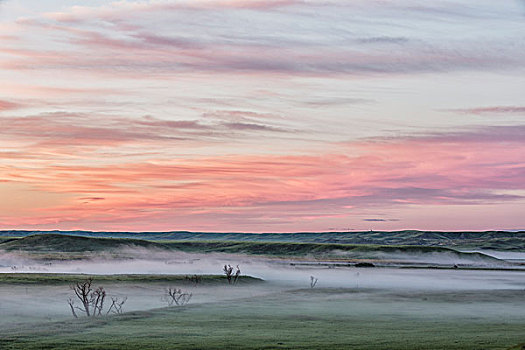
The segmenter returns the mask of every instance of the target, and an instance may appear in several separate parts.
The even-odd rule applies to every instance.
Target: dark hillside
[[[40,234],[12,240],[0,243],[0,249],[8,251],[21,251],[33,253],[47,259],[60,258],[68,258],[64,254],[74,255],[78,258],[86,257],[85,253],[107,252],[118,253],[125,248],[133,247],[162,250],[176,250],[197,253],[218,253],[241,254],[295,258],[334,259],[340,260],[367,259],[394,260],[412,259],[430,259],[434,261],[442,260],[447,262],[457,260],[491,264],[501,262],[497,259],[478,253],[463,253],[449,248],[421,246],[346,244],[321,243],[222,241],[174,241],[152,242],[143,240],[131,239],[100,238],[72,236],[57,234]]]
[[[16,239],[14,239],[0,243],[0,249],[10,251],[17,250],[39,252],[75,252],[98,251],[111,250],[126,247],[141,247],[148,248],[167,249],[163,244],[136,239],[97,238],[77,236],[73,236],[58,234],[39,234]]]
[[[9,236],[18,237],[23,237],[36,234],[53,234],[85,237],[108,238],[127,238],[154,241],[232,241],[255,242],[282,242],[315,243],[360,244],[389,245],[434,246],[467,249],[487,249],[502,250],[525,251],[525,231],[514,232],[504,231],[462,232],[449,232],[404,230],[402,231],[366,231],[344,232],[334,232],[278,233],[225,233],[176,231],[170,232],[102,232],[80,231],[0,231],[0,238]]]

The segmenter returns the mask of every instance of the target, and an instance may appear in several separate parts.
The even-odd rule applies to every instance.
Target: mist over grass
[[[161,298],[165,285],[161,283],[118,283],[106,281],[102,284],[110,294],[129,298],[125,314],[94,319],[73,319],[64,300],[72,293],[63,285],[28,286],[24,285],[0,285],[0,310],[3,316],[0,321],[0,348],[19,349],[97,349],[215,349],[219,348],[238,349],[282,348],[291,349],[335,349],[339,348],[384,349],[506,349],[522,341],[525,318],[523,314],[523,273],[507,271],[442,270],[392,269],[304,269],[289,268],[281,278],[270,279],[263,283],[240,286],[181,286],[195,295],[191,303],[181,308],[167,308]],[[320,279],[318,288],[309,289],[307,276],[314,272]]]
[[[198,241],[170,241],[154,242],[133,239],[97,238],[62,235],[58,234],[48,234],[44,235],[36,235],[0,242],[0,266],[22,265],[13,261],[13,253],[19,254],[21,260],[29,259],[55,261],[121,259],[175,260],[189,264],[194,259],[200,260],[201,256],[187,257],[183,254],[205,254],[209,258],[215,255],[256,256],[260,257],[299,260],[327,260],[345,262],[369,261],[384,266],[417,264],[449,267],[455,266],[486,267],[509,267],[508,263],[488,255],[476,252],[461,252],[448,248],[440,247],[348,244],[279,242]]]
[[[119,349],[215,349],[219,348],[240,349],[281,348],[294,349],[378,348],[401,349],[506,349],[522,341],[525,324],[525,271],[510,263],[477,253],[464,253],[444,248],[360,245],[241,242],[147,242],[141,240],[73,238],[61,235],[29,237],[0,243],[0,348],[19,349],[91,349],[96,348]],[[74,294],[68,285],[92,276],[94,287],[103,286],[109,296],[127,298],[123,315],[74,320],[66,300]],[[168,308],[163,296],[169,287],[183,289],[193,296],[188,306]],[[230,285],[222,274],[224,264],[239,265],[243,276],[236,285]],[[355,262],[373,261],[379,268],[356,268]],[[194,283],[185,278],[196,274],[202,277],[201,283]],[[310,288],[311,275],[319,280],[315,288]]]

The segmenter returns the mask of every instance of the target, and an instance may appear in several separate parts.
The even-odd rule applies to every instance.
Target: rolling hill
[[[0,249],[9,252],[21,252],[28,253],[37,258],[50,259],[80,259],[102,253],[111,253],[118,257],[126,257],[126,254],[133,254],[134,248],[168,252],[173,251],[180,251],[194,253],[216,253],[239,254],[286,258],[301,259],[349,261],[362,260],[421,262],[437,265],[448,264],[481,265],[502,264],[502,261],[481,253],[463,253],[450,248],[422,246],[320,243],[274,242],[227,241],[176,241],[172,240],[156,241],[149,241],[136,239],[87,237],[58,234],[37,234],[29,236],[7,240],[0,243]]]
[[[226,241],[249,242],[280,242],[313,243],[360,244],[390,245],[430,246],[448,247],[462,249],[484,249],[525,251],[525,231],[512,232],[508,231],[460,232],[420,231],[415,230],[393,231],[328,232],[272,233],[223,233],[176,231],[168,232],[104,232],[82,231],[29,231],[11,230],[9,231],[0,231],[0,239],[8,237],[22,237],[39,234],[56,234],[73,236],[103,238],[115,238],[138,239],[152,241]]]

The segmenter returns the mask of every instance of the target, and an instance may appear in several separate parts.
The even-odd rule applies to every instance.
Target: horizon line
[[[217,231],[199,231],[181,230],[159,231],[100,231],[79,229],[77,230],[63,230],[57,229],[39,230],[17,229],[0,229],[0,233],[13,232],[32,232],[51,233],[55,232],[62,233],[85,232],[86,233],[117,233],[140,234],[152,234],[175,233],[216,234],[252,234],[256,235],[269,234],[318,234],[341,233],[357,233],[376,232],[385,233],[406,232],[410,231],[415,232],[451,233],[476,233],[499,232],[517,233],[521,232],[525,232],[525,229],[514,229],[470,230],[450,230],[452,231],[434,230],[408,229],[396,230],[352,230],[307,231],[267,232]]]

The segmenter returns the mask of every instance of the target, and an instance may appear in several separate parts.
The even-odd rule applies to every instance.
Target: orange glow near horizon
[[[488,32],[457,3],[426,4],[416,8],[404,0],[396,5],[371,1],[348,2],[276,0],[268,1],[95,1],[89,5],[75,0],[63,6],[51,1],[32,6],[27,2],[0,1],[0,80],[0,229],[76,229],[118,231],[165,231],[169,230],[273,232],[383,229],[485,230],[525,228],[525,219],[520,210],[525,204],[525,108],[521,97],[525,87],[525,61],[524,22],[517,8],[501,9],[489,1],[480,4],[479,14],[499,29]],[[451,15],[449,29],[461,33],[453,41],[442,29],[440,15],[444,10]],[[350,15],[363,19],[349,23]]]

